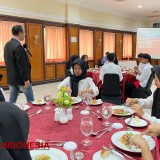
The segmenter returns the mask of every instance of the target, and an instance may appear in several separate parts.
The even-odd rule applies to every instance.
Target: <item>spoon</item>
[[[105,128],[101,130],[94,132],[91,133],[92,136],[96,136],[98,133],[103,131],[107,129],[109,129],[107,128],[109,127]]]
[[[78,109],[80,107],[78,106],[74,106],[74,109]]]
[[[95,111],[100,114],[104,119],[108,118],[104,115],[98,110]]]
[[[128,132],[129,131],[133,131],[133,128],[132,128],[128,126],[127,127]]]
[[[79,152],[75,152],[75,156],[74,156],[76,160],[82,160],[84,158],[84,154],[82,152],[78,151]]]
[[[40,109],[34,113],[28,116],[30,117],[34,115],[40,114],[42,111],[42,109]]]
[[[96,116],[98,116],[96,117],[100,120],[102,120],[102,117],[101,117],[97,114],[93,112],[92,113]]]

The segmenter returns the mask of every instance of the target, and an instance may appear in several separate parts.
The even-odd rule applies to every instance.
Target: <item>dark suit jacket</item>
[[[24,148],[20,149],[7,149],[6,147],[2,147],[2,142],[6,142],[4,143],[11,142],[23,142],[21,143],[27,142],[29,131],[29,125],[30,125],[28,116],[26,112],[20,109],[15,105],[11,103],[7,102],[0,102],[0,160],[31,160],[31,157],[28,149]]]
[[[13,38],[11,40],[6,43],[4,50],[4,57],[7,73],[7,80],[8,84],[13,85],[24,85],[24,82],[28,80],[32,81],[31,80],[31,66],[27,55],[23,47],[19,41]]]

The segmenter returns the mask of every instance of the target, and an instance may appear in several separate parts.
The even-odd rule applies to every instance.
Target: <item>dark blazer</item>
[[[7,149],[6,147],[2,147],[2,142],[7,142],[27,142],[29,131],[29,125],[30,125],[28,116],[26,112],[20,109],[15,105],[11,103],[7,102],[0,102],[0,160],[31,160],[31,158],[28,148],[16,149],[10,148],[12,149]]]
[[[11,40],[7,42],[4,48],[4,57],[7,73],[7,81],[9,85],[24,85],[24,82],[28,80],[32,81],[31,80],[31,66],[27,55],[24,48],[23,47],[19,41],[13,38]]]

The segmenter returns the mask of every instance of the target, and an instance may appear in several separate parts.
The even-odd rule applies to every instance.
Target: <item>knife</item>
[[[134,115],[132,115],[132,116],[128,122],[126,123],[129,125],[134,117]]]
[[[108,129],[103,132],[98,136],[95,138],[100,138],[102,136],[106,133],[111,131],[112,129],[112,125],[108,128],[110,129]]]

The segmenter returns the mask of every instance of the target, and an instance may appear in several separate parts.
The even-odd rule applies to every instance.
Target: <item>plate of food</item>
[[[123,154],[122,156],[120,153],[119,153],[113,150],[99,150],[101,151],[97,151],[96,154],[95,152],[92,159],[95,160],[124,160]]]
[[[43,105],[47,103],[43,100],[38,99],[34,101],[33,100],[32,104],[37,105]]]
[[[32,159],[33,160],[68,160],[67,155],[62,151],[58,149],[52,148],[48,149],[50,150],[31,150],[30,152]]]
[[[79,97],[71,97],[72,99],[72,104],[76,104],[81,102],[83,100]]]
[[[134,127],[144,127],[147,126],[147,122],[145,120],[141,119],[139,117],[136,116],[132,118],[131,122],[130,120],[131,118],[127,118],[127,119],[125,119],[125,122],[126,124]],[[129,122],[129,124],[127,122]],[[130,121],[130,122],[129,121]]]
[[[140,148],[136,148],[138,147],[132,145],[130,141],[130,138],[136,134],[140,134],[140,132],[134,131],[120,131],[115,133],[114,133],[111,138],[112,143],[119,148],[126,151],[132,152],[139,153],[141,152]],[[143,137],[147,142],[151,151],[153,149],[155,148],[155,141],[149,136],[143,136]]]
[[[128,107],[122,105],[120,106],[112,106],[112,114],[118,116],[127,116],[131,115],[135,113],[135,111]]]
[[[94,99],[93,99],[90,101],[90,105],[99,105],[103,103],[101,99],[96,100]]]

